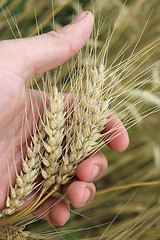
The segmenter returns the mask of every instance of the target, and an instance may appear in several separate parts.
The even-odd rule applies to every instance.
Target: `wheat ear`
[[[49,109],[45,108],[43,114],[43,124],[41,124],[41,128],[45,131],[46,137],[43,142],[44,150],[42,158],[41,174],[45,181],[44,181],[43,185],[42,194],[53,184],[55,183],[55,177],[59,168],[60,168],[61,163],[62,149],[62,144],[64,136],[64,126],[65,122],[64,111],[64,98],[62,94],[58,92],[58,88],[54,85],[51,92],[50,92],[48,97],[49,103]]]
[[[40,131],[38,133],[36,123],[33,128],[33,134],[31,138],[31,142],[29,147],[27,142],[26,141],[27,149],[27,153],[25,158],[24,159],[22,154],[22,168],[19,175],[17,173],[16,179],[16,183],[14,187],[10,186],[10,192],[7,196],[6,203],[6,208],[1,211],[0,215],[1,217],[6,215],[10,215],[14,213],[16,209],[23,205],[25,203],[25,199],[24,199],[28,194],[32,192],[35,187],[35,182],[34,182],[37,177],[39,173],[40,167],[40,158],[41,144],[41,139],[38,137],[42,135]]]

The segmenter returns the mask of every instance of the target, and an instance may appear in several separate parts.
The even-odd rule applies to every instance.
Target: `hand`
[[[2,210],[5,206],[6,197],[10,184],[9,180],[8,167],[9,164],[10,177],[12,185],[14,186],[16,177],[15,170],[15,162],[18,172],[21,166],[21,126],[23,117],[25,110],[25,103],[29,103],[30,99],[25,87],[25,81],[34,75],[34,74],[46,71],[61,65],[79,51],[87,41],[91,33],[93,25],[93,15],[88,12],[84,12],[79,16],[70,24],[56,32],[51,32],[30,38],[22,39],[0,41],[0,48],[0,114],[0,172],[0,209]],[[100,151],[92,157],[87,159],[78,166],[76,173],[78,180],[60,189],[63,194],[67,192],[67,195],[71,203],[75,207],[80,207],[89,203],[92,199],[95,192],[95,188],[92,181],[96,180],[103,175],[107,167],[107,162],[105,157]],[[50,212],[44,219],[56,225],[63,225],[69,218],[69,208],[68,204],[62,201],[56,206]],[[124,132],[108,144],[113,150],[122,151],[128,146],[128,135],[123,126],[120,131]],[[111,129],[114,124],[121,124],[119,119],[115,116],[106,127],[105,131]],[[50,197],[41,207],[51,206],[56,200],[54,197]],[[31,127],[33,120],[31,106],[28,112],[28,122]],[[42,101],[38,93],[36,95],[36,100],[39,104],[40,108],[42,108]],[[22,145],[25,149],[25,139],[22,138]],[[27,136],[29,139],[29,132]]]

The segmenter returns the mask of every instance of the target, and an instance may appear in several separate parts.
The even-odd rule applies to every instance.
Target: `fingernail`
[[[89,188],[86,188],[85,191],[85,195],[84,202],[87,203],[88,203],[89,200],[91,195]]]
[[[93,165],[92,174],[92,178],[93,180],[98,176],[99,172],[99,166],[95,165]]]
[[[84,11],[86,12],[83,12],[76,17],[71,23],[73,23],[73,24],[78,22],[85,18],[85,16],[90,12]]]

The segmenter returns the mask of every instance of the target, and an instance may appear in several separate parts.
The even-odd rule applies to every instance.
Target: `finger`
[[[63,194],[66,193],[73,207],[78,208],[79,208],[86,205],[90,203],[94,197],[96,190],[96,189],[93,183],[88,183],[80,181],[74,181],[76,182],[72,182],[70,185],[64,186],[63,190]]]
[[[70,216],[70,208],[68,204],[63,200],[58,199],[51,196],[41,205],[32,213],[37,216],[37,217],[47,221],[54,225],[61,226],[63,225],[69,220]]]
[[[38,73],[46,71],[56,67],[62,64],[78,52],[82,48],[89,38],[93,27],[93,15],[89,12],[82,12],[72,23],[68,25],[57,31],[52,31],[48,33],[29,38],[9,40],[1,41],[0,46],[0,50],[1,54],[0,59],[4,60],[0,62],[0,68],[6,68],[7,65],[10,70],[19,75],[24,79],[27,79],[36,73]]]
[[[107,162],[105,155],[103,154],[99,151],[94,156],[90,157],[81,163],[79,165],[76,170],[76,174],[80,181],[90,182],[99,179],[101,177],[102,177],[106,170],[108,165]]]
[[[110,120],[106,125],[103,131],[102,130],[102,134],[105,134],[105,136],[104,140],[109,147],[114,150],[118,152],[122,152],[123,151],[128,147],[129,143],[129,137],[127,132],[123,124],[120,120],[116,115],[112,114],[109,118]]]

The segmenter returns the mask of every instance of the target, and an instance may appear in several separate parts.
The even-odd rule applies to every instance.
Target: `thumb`
[[[48,33],[28,38],[20,39],[9,40],[5,40],[0,42],[0,50],[1,54],[0,59],[0,68],[6,68],[12,71],[17,73],[20,77],[26,80],[35,74],[49,70],[58,66],[62,64],[78,52],[82,48],[89,38],[93,27],[93,15],[89,12],[83,12],[73,20],[71,24],[68,25],[57,31],[52,31]]]

